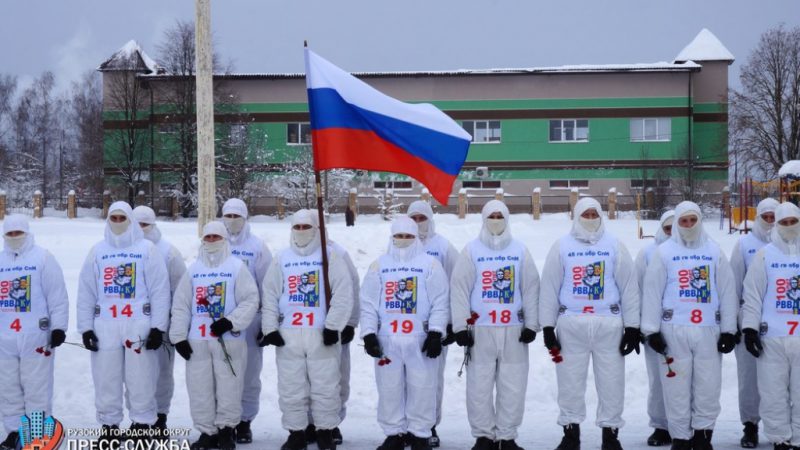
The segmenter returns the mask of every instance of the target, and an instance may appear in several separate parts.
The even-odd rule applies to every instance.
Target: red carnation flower
[[[125,343],[125,347],[130,348],[132,347],[133,343],[133,342],[127,339],[126,339]]]
[[[675,360],[671,357],[666,357],[666,363],[669,364],[673,363],[674,361]]]
[[[44,353],[44,351],[43,347],[37,347],[35,350],[36,352],[40,354]]]
[[[669,370],[667,374],[665,375],[669,378],[675,377],[676,375],[675,371]]]
[[[46,356],[46,357],[51,355],[52,354],[51,351],[47,350],[49,351],[44,351],[44,356]]]
[[[137,354],[141,353],[141,348],[136,348],[135,350],[134,348],[134,352],[138,353]]]

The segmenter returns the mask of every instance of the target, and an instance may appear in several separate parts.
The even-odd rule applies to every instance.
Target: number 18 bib
[[[474,240],[469,245],[471,255],[476,268],[477,281],[472,291],[470,302],[472,311],[480,315],[474,324],[478,326],[508,326],[519,325],[524,322],[520,289],[519,277],[521,273],[524,255],[524,249],[518,241],[512,240],[508,247],[499,251],[490,249],[478,240]]]

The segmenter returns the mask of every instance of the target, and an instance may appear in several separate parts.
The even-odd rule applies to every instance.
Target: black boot
[[[218,445],[220,450],[235,450],[236,446],[235,438],[235,433],[234,428],[230,427],[224,427],[219,429],[218,436]]]
[[[295,431],[291,431],[287,440],[281,447],[280,450],[307,450],[307,436],[305,431],[301,430],[297,430]],[[316,431],[315,433],[315,441],[316,439]]]
[[[134,441],[147,441],[151,439],[151,426],[146,424],[138,423],[132,423],[128,431],[129,435],[128,439]]]
[[[336,450],[336,445],[333,440],[333,435],[332,430],[316,429],[316,439],[317,445],[319,450]]]
[[[601,450],[623,450],[621,445],[618,439],[618,433],[619,429],[617,428],[604,427],[602,430],[602,439]]]
[[[784,443],[775,443],[773,448],[775,449],[773,450],[792,450],[793,448],[790,443],[786,442],[782,442]]]
[[[307,444],[312,444],[316,442],[316,428],[314,424],[310,424],[306,427],[305,431],[305,435]]]
[[[434,426],[431,430],[431,436],[428,441],[431,448],[436,448],[440,447],[440,440],[436,431],[437,430]]]
[[[337,427],[332,430],[333,442],[337,445],[341,445],[343,442],[343,437],[341,432],[339,428]]]
[[[116,448],[120,446],[121,438],[119,427],[116,425],[102,425],[102,427],[99,438],[97,440],[99,448]],[[102,447],[104,442],[105,447]]]
[[[250,427],[251,421],[240,421],[240,423],[236,426],[235,431],[235,437],[236,443],[247,444],[252,443],[252,432]]]
[[[167,429],[167,414],[158,413],[156,423],[151,427],[155,430],[154,435],[157,439],[162,440],[167,440],[169,437]]]
[[[498,446],[499,450],[524,450],[524,449],[516,444],[515,440],[511,439],[512,440],[500,440]]]
[[[743,436],[740,441],[741,448],[756,448],[759,442],[758,427],[757,423],[749,422],[744,422]]]
[[[673,438],[671,444],[671,450],[692,450],[692,440],[689,440]]]
[[[561,441],[555,450],[580,450],[580,429],[579,424],[568,424],[563,427],[564,436]]]
[[[477,437],[475,444],[472,448],[472,450],[498,450],[499,448],[498,443],[486,437]]]
[[[212,450],[218,448],[218,442],[217,435],[209,435],[205,433],[202,433],[197,441],[191,444],[190,449],[193,450]]]
[[[425,438],[417,437],[407,432],[407,440],[410,444],[411,450],[431,450],[431,447],[429,443],[429,438]]]
[[[405,445],[405,440],[403,435],[397,434],[399,435],[393,435],[387,436],[383,443],[375,450],[403,450]]]
[[[711,442],[713,430],[695,430],[694,435],[692,441],[692,446],[693,450],[713,450]]]
[[[1,444],[0,442],[0,450],[17,450],[17,445],[19,441],[19,436],[18,432],[11,432]]]
[[[670,444],[672,440],[668,430],[656,428],[652,434],[648,437],[647,442],[647,446],[662,446]]]

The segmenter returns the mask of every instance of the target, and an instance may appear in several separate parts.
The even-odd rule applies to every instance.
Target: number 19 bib
[[[189,269],[189,274],[191,278],[193,294],[192,313],[189,338],[195,340],[209,340],[218,338],[210,333],[213,322],[227,316],[236,308],[235,281],[243,263],[233,256],[229,256],[222,264],[211,269],[197,260]],[[225,338],[241,339],[243,337],[240,332],[225,333]]]
[[[379,310],[379,334],[384,336],[391,335],[419,335],[427,332],[427,321],[430,314],[430,304],[427,293],[426,282],[434,257],[427,254],[421,254],[409,261],[395,261],[388,255],[381,256],[379,260],[381,295]]]

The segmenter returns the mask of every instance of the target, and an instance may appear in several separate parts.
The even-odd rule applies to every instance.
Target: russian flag
[[[316,170],[340,168],[401,173],[419,180],[441,204],[446,204],[454,182],[466,158],[471,137],[461,126],[431,104],[408,104],[385,95],[306,48],[305,53],[306,78],[315,166]]]

